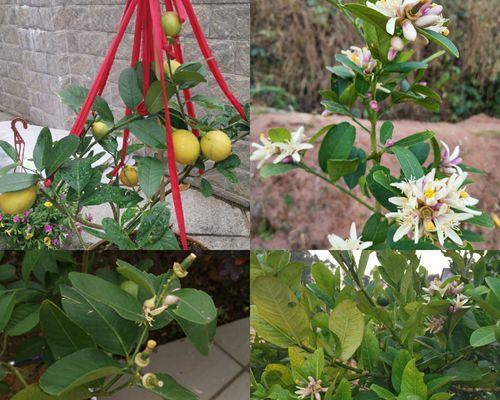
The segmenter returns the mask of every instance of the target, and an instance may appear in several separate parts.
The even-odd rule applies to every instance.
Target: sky
[[[416,251],[417,256],[421,258],[421,265],[425,267],[429,272],[429,274],[440,274],[444,268],[449,267],[449,259],[444,256],[441,251],[428,251]],[[319,251],[311,251],[309,252],[316,255],[322,260],[328,260],[335,264],[337,264],[329,252],[324,250]],[[377,262],[376,252],[371,252],[366,271],[367,275],[378,263]],[[354,251],[355,259],[358,260],[362,251]]]

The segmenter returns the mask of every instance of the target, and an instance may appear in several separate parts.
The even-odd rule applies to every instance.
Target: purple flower
[[[15,223],[19,223],[21,220],[19,216],[17,215],[13,217],[13,222]]]
[[[378,102],[375,100],[371,100],[369,104],[370,108],[375,111],[379,111],[379,109]]]
[[[91,213],[87,213],[85,217],[87,220],[87,221],[92,222],[93,220],[93,215]]]
[[[53,229],[51,225],[49,224],[45,224],[44,227],[44,231],[45,233],[49,233],[52,232]]]
[[[58,246],[59,244],[59,240],[58,239],[54,239],[52,242],[52,243],[54,246]]]
[[[0,221],[4,220],[3,219],[3,215],[1,213],[0,215]]]

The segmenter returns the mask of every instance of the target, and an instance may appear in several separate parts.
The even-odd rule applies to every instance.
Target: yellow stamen
[[[436,193],[433,189],[426,189],[424,192],[426,198],[428,199],[434,197]]]
[[[428,221],[425,226],[425,228],[427,231],[431,231],[435,229],[435,225],[434,224],[432,221]]]
[[[442,30],[444,31],[442,32],[444,36],[448,36],[449,34],[449,30],[448,29],[444,29],[446,30]]]
[[[352,61],[354,61],[354,63],[357,59],[357,57],[354,53],[351,57]]]
[[[464,190],[463,190],[459,192],[459,194],[461,198],[465,198],[469,197],[469,194]]]

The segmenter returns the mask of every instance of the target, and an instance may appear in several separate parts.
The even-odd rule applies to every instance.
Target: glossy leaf
[[[157,124],[158,119],[149,117],[151,118],[140,120],[134,121],[128,124],[129,129],[134,136],[146,145],[153,148],[162,150],[166,149],[165,138],[165,128]]]
[[[292,164],[284,164],[280,163],[278,164],[267,164],[263,166],[260,172],[260,175],[264,178],[265,178],[282,174],[286,173],[297,168],[298,167]]]
[[[260,316],[257,310],[256,306],[252,305],[250,315],[251,322],[251,326],[255,329],[258,335],[267,341],[279,347],[286,348],[296,345],[297,343],[293,338],[284,331],[267,322],[265,319]]]
[[[370,217],[366,222],[363,228],[362,235],[362,241],[370,241],[374,243],[380,243],[385,241],[387,235],[388,227],[388,222],[386,218],[382,214],[378,213],[373,213]]]
[[[131,110],[135,109],[135,108],[142,100],[143,96],[138,84],[137,74],[135,68],[127,68],[121,71],[118,83],[119,92],[122,99],[126,106]]]
[[[72,390],[66,392],[60,396],[53,396],[46,393],[40,388],[38,384],[33,384],[29,386],[18,392],[13,396],[11,400],[84,400],[89,398],[93,395],[87,388],[83,387],[76,388]]]
[[[441,34],[427,29],[417,28],[417,31],[431,41],[437,44],[444,49],[454,56],[458,58],[459,56],[459,52],[457,48],[450,39],[445,36]]]
[[[489,325],[491,326],[486,326],[478,328],[471,334],[470,339],[470,343],[472,347],[479,347],[488,345],[496,342],[495,333],[495,325]]]
[[[157,387],[148,390],[158,395],[162,398],[168,400],[198,400],[198,396],[192,392],[182,386],[173,379],[170,375],[163,373],[157,373],[156,375],[163,383],[163,387]]]
[[[46,175],[49,176],[53,174],[66,160],[76,152],[79,146],[80,142],[78,136],[74,135],[69,135],[65,137],[54,143],[50,156],[47,162],[46,171]]]
[[[416,179],[421,178],[424,174],[422,167],[414,154],[409,150],[403,147],[394,146],[392,149],[398,160],[401,170],[407,179]]]
[[[334,159],[339,160],[348,159],[350,153],[356,136],[356,131],[354,127],[346,122],[344,122],[332,127],[325,136],[321,144],[318,154],[319,163],[323,171],[327,172],[328,159]]]
[[[7,325],[11,317],[15,304],[15,297],[13,293],[7,294],[0,294],[0,332],[2,332]]]
[[[180,289],[175,292],[175,295],[180,299],[176,308],[172,311],[175,315],[182,318],[197,324],[203,325],[212,323],[217,318],[217,312],[212,299],[208,294],[202,291],[194,289]]]
[[[156,158],[152,157],[141,157],[138,164],[138,172],[139,184],[146,197],[150,199],[157,194],[160,187],[161,181],[164,175],[165,170],[165,166],[163,162]]]
[[[40,305],[32,303],[24,303],[16,306],[13,311],[10,319],[8,324],[5,329],[6,334],[10,336],[17,336],[25,334],[31,331],[39,322],[39,317]]]
[[[116,270],[119,273],[128,280],[133,281],[141,287],[145,289],[152,295],[156,294],[153,284],[150,279],[148,274],[132,265],[122,260],[118,259],[116,262],[118,266]]]
[[[363,315],[358,309],[355,302],[351,300],[344,300],[335,307],[331,313],[329,321],[329,329],[339,338],[341,345],[341,353],[340,358],[346,361],[351,357],[362,343],[364,331],[364,319]]]
[[[0,176],[0,193],[12,192],[22,190],[30,187],[34,185],[37,181],[36,175],[25,173],[12,173]]]
[[[35,166],[39,171],[43,171],[46,167],[49,161],[51,154],[53,143],[52,137],[50,129],[45,127],[40,132],[37,139],[33,153],[33,159]]]
[[[353,173],[357,170],[359,163],[359,159],[353,159],[347,160],[349,159],[337,160],[329,159],[327,162],[327,170],[331,181],[335,182],[342,177]]]
[[[401,390],[400,394],[404,399],[406,395],[407,396],[418,396],[422,399],[427,399],[427,387],[423,379],[424,373],[420,372],[417,368],[415,364],[415,359],[413,359],[408,362],[404,369],[402,377],[401,386]]]

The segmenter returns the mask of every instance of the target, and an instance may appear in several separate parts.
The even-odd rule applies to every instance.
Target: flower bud
[[[173,270],[175,275],[179,278],[183,278],[187,276],[188,272],[182,267],[182,265],[176,262],[175,262],[173,266]]]
[[[140,368],[144,368],[148,366],[150,363],[150,361],[149,354],[139,353],[135,356],[134,361],[134,363]]]
[[[147,389],[153,389],[156,387],[162,387],[163,385],[163,381],[159,380],[155,374],[153,373],[147,373],[141,378],[143,386]]]
[[[183,269],[187,271],[191,266],[197,257],[195,254],[192,253],[182,261],[181,265]]]
[[[148,299],[144,301],[143,306],[143,308],[151,310],[152,309],[155,307],[155,303],[156,299],[155,297]]]
[[[391,40],[391,46],[394,50],[398,51],[402,51],[404,47],[404,42],[400,37],[394,36]]]
[[[168,307],[169,306],[174,305],[178,303],[180,299],[177,296],[173,295],[167,295],[164,300],[163,303],[163,305]]]
[[[48,188],[52,186],[52,180],[51,178],[47,178],[44,182],[43,184],[45,188]]]
[[[154,350],[156,348],[157,344],[158,343],[154,340],[148,340],[147,344],[147,348],[151,350]]]
[[[374,111],[379,111],[379,109],[378,102],[375,100],[371,100],[369,104],[370,108]]]

